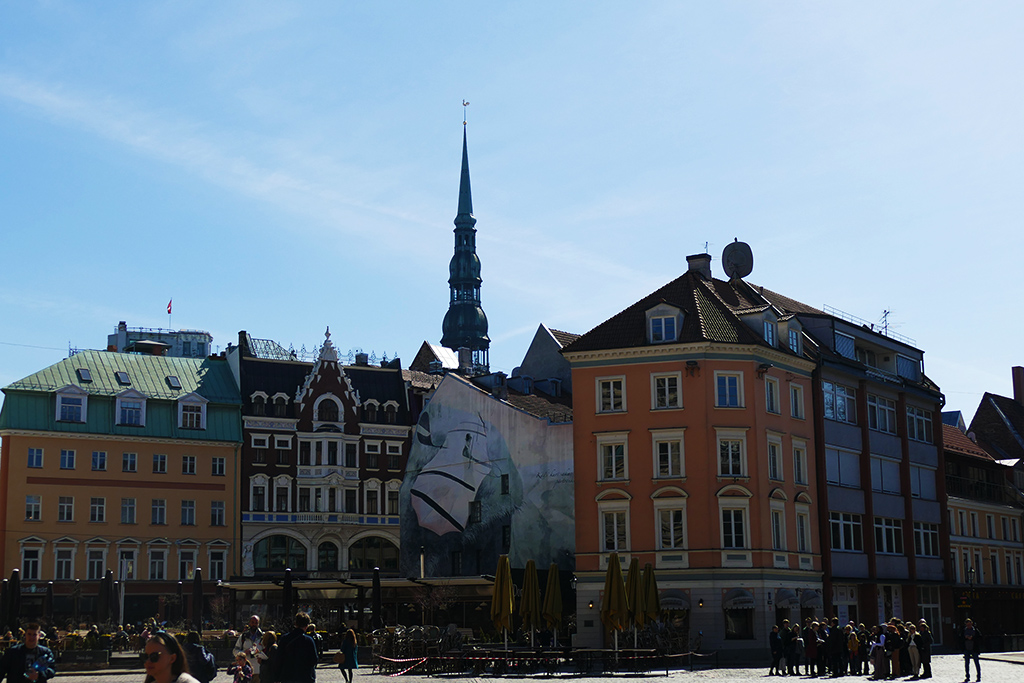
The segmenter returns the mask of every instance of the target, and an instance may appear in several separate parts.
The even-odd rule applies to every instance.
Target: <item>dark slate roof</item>
[[[968,431],[974,433],[979,443],[983,444],[997,460],[1024,458],[1024,407],[1014,399],[986,392],[972,420]]]
[[[241,392],[244,403],[248,406],[250,402],[250,396],[257,391],[261,391],[272,397],[278,393],[285,393],[292,401],[314,364],[308,362],[268,360],[243,357],[240,361],[241,371]],[[247,407],[242,411],[246,414],[252,414]]]
[[[537,393],[523,394],[509,388],[507,400],[509,404],[523,411],[555,423],[571,422],[573,414],[572,409],[571,396],[555,397]]]
[[[766,305],[741,282],[736,285],[718,280],[707,280],[697,273],[689,271],[640,300],[581,336],[563,350],[569,352],[648,346],[646,330],[646,311],[662,303],[677,307],[684,312],[684,320],[677,337],[680,343],[706,341],[749,344],[767,346],[766,342],[738,318],[737,311]]]
[[[403,378],[413,387],[420,390],[429,390],[436,389],[444,378],[444,374],[432,374],[410,369],[406,369],[402,371]]]
[[[751,285],[767,300],[781,310],[797,314],[801,313],[808,314],[826,315],[823,311],[763,287],[755,285]]]
[[[548,328],[552,335],[562,348],[578,339],[581,335],[564,331]]]
[[[943,433],[943,445],[945,450],[954,453],[984,460],[991,462],[995,460],[984,448],[974,442],[965,434],[956,427],[943,423],[942,427]]]
[[[409,420],[403,373],[396,369],[388,369],[370,366],[362,366],[351,365],[343,367],[344,372],[350,379],[353,389],[357,391],[362,402],[372,397],[382,403],[393,400],[399,404],[398,420],[400,424],[407,424]]]

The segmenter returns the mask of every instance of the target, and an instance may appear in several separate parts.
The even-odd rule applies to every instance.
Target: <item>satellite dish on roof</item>
[[[723,251],[722,260],[724,269],[730,280],[741,279],[747,276],[752,272],[753,262],[753,257],[751,249],[747,243],[741,242],[734,238],[734,242],[727,245]]]

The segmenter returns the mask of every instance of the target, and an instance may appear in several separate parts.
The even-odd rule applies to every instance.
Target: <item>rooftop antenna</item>
[[[705,244],[705,248],[704,253],[708,253],[709,245],[709,244],[706,240]]]
[[[882,334],[888,336],[889,318],[891,311],[885,308],[881,316],[881,320]]]
[[[471,103],[463,99],[462,104],[464,108],[464,126],[467,125],[467,111],[466,109],[469,105]]]

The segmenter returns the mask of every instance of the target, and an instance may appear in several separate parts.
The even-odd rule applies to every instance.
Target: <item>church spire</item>
[[[473,213],[468,156],[467,134],[464,126],[462,162],[457,216],[454,221],[455,229],[455,251],[450,263],[450,300],[449,309],[443,320],[441,345],[460,353],[460,349],[467,349],[470,354],[474,374],[486,374],[489,370],[488,350],[489,344],[487,319],[481,306],[480,289],[482,281],[480,263],[475,247],[476,221]]]

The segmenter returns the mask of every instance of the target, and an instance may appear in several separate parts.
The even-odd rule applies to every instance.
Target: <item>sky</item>
[[[946,394],[947,408],[972,416],[984,391],[1011,395],[1010,366],[1024,362],[1015,345],[1024,335],[1018,300],[1024,172],[1023,5],[1017,2],[531,2],[171,2],[26,0],[0,4],[0,387],[65,358],[69,348],[103,348],[115,326],[208,329],[221,351],[241,330],[299,348],[319,345],[329,325],[335,346],[410,361],[423,341],[440,341],[458,195],[463,119],[466,115],[484,309],[490,322],[491,369],[509,372],[519,364],[539,324],[581,334],[685,271],[685,256],[708,250],[719,278],[721,249],[736,238],[752,246],[755,266],[748,280],[818,307],[827,305],[875,323],[888,311],[891,328],[925,350],[925,370]]]

